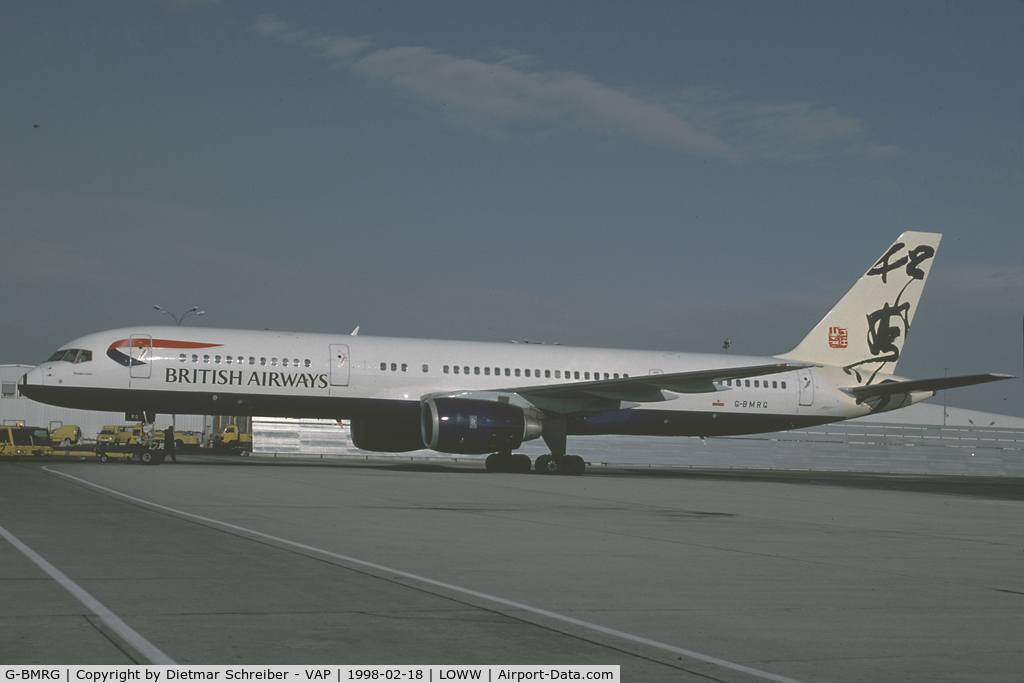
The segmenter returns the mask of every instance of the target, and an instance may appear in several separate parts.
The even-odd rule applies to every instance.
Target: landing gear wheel
[[[498,452],[487,456],[485,463],[486,470],[490,472],[508,472],[512,471],[513,455],[509,453]]]
[[[147,465],[153,465],[157,464],[157,460],[156,456],[153,451],[147,450],[143,450],[139,455],[139,459],[142,464]]]
[[[532,465],[530,458],[525,454],[512,454],[512,466],[510,470],[515,473],[525,474],[530,472]]]
[[[585,471],[586,467],[586,463],[583,458],[577,455],[570,455],[563,458],[563,462],[562,473],[567,475],[576,476],[582,475]]]
[[[560,474],[562,470],[562,457],[556,456],[549,454],[539,456],[535,462],[535,469],[538,474]]]

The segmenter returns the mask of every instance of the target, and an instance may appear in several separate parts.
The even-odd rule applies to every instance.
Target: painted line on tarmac
[[[44,466],[43,470],[88,486],[152,508],[211,524],[346,562],[448,590],[570,624],[624,640],[658,649],[699,661],[778,683],[802,683],[797,680],[656,641],[539,608],[374,563],[329,551],[218,520],[173,508],[132,496]]]
[[[0,535],[21,552],[76,598],[152,664],[177,664],[173,660],[128,625],[98,600],[4,528],[0,526]]]

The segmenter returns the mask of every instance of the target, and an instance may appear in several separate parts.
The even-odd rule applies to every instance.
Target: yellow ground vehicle
[[[141,425],[133,427],[130,431],[130,434],[125,443],[130,444],[137,445],[160,439],[162,439],[162,432],[153,431],[145,432]]]
[[[76,457],[97,458],[102,462],[106,462],[110,459],[129,461],[135,460],[144,464],[159,464],[163,459],[163,451],[156,448],[109,445],[99,446],[95,448],[68,448],[52,447],[48,430],[36,427],[12,426],[1,426],[0,431],[0,457]]]
[[[251,447],[252,443],[252,434],[247,432],[240,432],[238,425],[233,424],[229,424],[218,434],[211,439],[211,445],[215,447],[238,448]]]
[[[199,445],[201,441],[200,435],[195,432],[181,431],[174,431],[175,446],[180,447],[186,445]],[[137,426],[131,429],[131,434],[126,443],[135,445],[147,443],[142,426]],[[151,432],[151,438],[149,441],[162,443],[165,437],[165,430],[157,429]]]
[[[175,431],[175,446],[180,447],[186,445],[201,445],[202,437],[201,433],[190,431]]]
[[[103,427],[97,437],[97,444],[118,444],[122,445],[127,444],[132,436],[133,429],[142,425],[137,425],[134,427],[130,425],[108,425]]]
[[[34,427],[14,426],[1,426],[0,431],[0,456],[42,456],[51,454],[48,430]]]
[[[81,440],[81,430],[78,426],[72,425],[62,425],[50,430],[49,436],[51,443],[56,446],[62,445],[66,442],[70,445],[75,445]]]

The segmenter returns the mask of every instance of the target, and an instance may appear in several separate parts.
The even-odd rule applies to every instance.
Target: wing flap
[[[552,385],[532,386],[509,389],[530,401],[548,403],[553,400],[582,401],[598,399],[631,403],[644,403],[670,400],[676,397],[668,393],[708,393],[723,390],[715,382],[788,372],[802,368],[819,366],[809,363],[795,363],[789,362],[752,366],[714,369],[603,380],[582,381]]]

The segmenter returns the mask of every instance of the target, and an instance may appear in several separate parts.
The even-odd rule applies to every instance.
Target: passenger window
[[[391,363],[391,371],[393,372],[397,371],[397,364],[395,363]]]
[[[281,358],[281,363],[282,367],[288,367],[289,363],[289,359],[285,358]]]
[[[179,357],[180,362],[184,363],[184,361],[185,363],[187,358],[186,354],[182,353]]]
[[[754,386],[755,388],[759,388],[759,380],[754,380]]]
[[[786,389],[786,382],[784,381],[781,382],[781,387],[782,389]]]
[[[579,371],[574,371],[574,379],[580,379],[580,375]]]
[[[444,365],[442,371],[444,374],[448,374],[450,369],[448,365]]]
[[[203,362],[205,363],[209,363],[210,361],[210,356],[206,354],[204,354],[203,358]]]
[[[214,360],[214,361],[216,364],[220,364],[222,360],[221,356],[219,355],[215,355]]]
[[[525,371],[525,375],[526,377],[530,377],[531,376],[531,372],[530,369],[526,369]]]
[[[585,380],[589,380],[590,378],[590,373],[588,372],[584,372],[584,378]]]
[[[748,379],[749,380],[745,380],[745,387],[747,387],[749,388],[751,384],[750,380]]]
[[[401,364],[401,368],[402,372],[406,372],[408,367],[406,363]]]
[[[260,360],[260,365],[262,366],[266,366],[267,362],[267,361],[266,357],[261,357]]]
[[[460,366],[454,366],[453,368],[454,374],[459,374],[460,372]]]
[[[514,373],[516,377],[519,377],[521,373],[521,370],[517,368],[518,369],[515,369]]]
[[[504,371],[505,376],[510,376],[510,370],[509,368],[505,368]]]
[[[429,369],[427,364],[423,364],[422,367],[422,372],[427,374]]]
[[[561,371],[556,370],[554,373],[555,378],[561,378]]]
[[[777,381],[772,381],[772,388],[774,389],[778,388],[777,385]]]
[[[197,363],[199,359],[198,354],[192,354],[192,361],[193,363]]]
[[[278,359],[276,357],[272,357],[271,360],[271,365],[272,367],[276,367],[278,363]]]
[[[229,356],[226,356],[225,361],[226,364],[232,364],[233,362],[233,357]]]
[[[618,373],[614,373],[614,379],[619,379],[619,375]]]
[[[480,375],[480,367],[474,367],[474,375]]]
[[[491,368],[489,367],[484,367],[484,374],[485,376],[489,376],[491,372]]]
[[[248,359],[248,364],[251,365],[255,365],[256,361],[255,357],[250,356]],[[309,361],[307,361],[308,365]]]
[[[546,377],[544,378],[550,378],[551,376],[551,371],[549,370],[545,370],[544,376]]]

